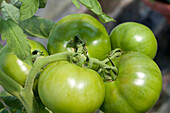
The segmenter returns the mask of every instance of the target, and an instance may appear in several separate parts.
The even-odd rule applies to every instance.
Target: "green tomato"
[[[17,57],[10,47],[7,45],[5,45],[0,52],[0,70],[1,70],[17,82],[23,86],[24,86],[25,81],[27,76],[28,75],[30,70],[33,67],[25,63],[19,59]],[[31,51],[34,55],[36,50],[40,51],[44,53],[44,56],[48,56],[48,53],[44,46],[40,43],[36,41],[30,40],[28,40],[29,44],[31,48]]]
[[[86,46],[88,50],[88,53],[89,57],[97,58],[97,59],[101,60],[105,59],[107,54],[111,51],[111,45],[109,37],[107,32],[105,28],[98,20],[91,16],[86,14],[72,14],[63,18],[59,21],[55,25],[50,33],[48,42],[47,47],[49,51],[50,54],[53,54],[68,51],[74,51],[74,49],[70,47],[67,46],[68,42],[74,38],[76,34],[78,34],[80,35],[82,40],[86,41]]]
[[[125,22],[127,23],[123,23],[114,28],[111,33],[110,36],[111,41],[112,49],[119,48],[120,48],[124,51],[130,51],[139,52],[147,55],[153,59],[155,57],[157,50],[157,42],[155,37],[153,33],[148,27],[138,23],[132,22]]]
[[[125,54],[118,59],[120,60],[115,62],[116,65],[118,69],[119,70],[117,79],[114,81],[109,82],[109,81],[105,83],[106,92],[105,96],[105,100],[101,108],[104,113],[146,113],[157,101],[160,95],[162,87],[162,77],[161,72],[159,68],[155,62],[152,59],[145,55],[140,53],[131,52],[126,54]]]
[[[74,64],[72,64],[66,61],[59,61],[61,62],[56,62],[48,65],[42,73],[41,73],[38,84],[38,90],[41,101],[43,102],[45,106],[55,113],[93,113],[98,109],[99,109],[103,102],[105,94],[105,88],[104,83],[102,79],[98,73],[90,69],[84,68],[82,68]]]

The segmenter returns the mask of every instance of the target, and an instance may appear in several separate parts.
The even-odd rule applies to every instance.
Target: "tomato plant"
[[[157,65],[152,59],[155,57],[157,49],[157,42],[154,35],[150,29],[142,24],[131,22],[124,23],[114,28],[110,35],[110,38],[104,26],[95,18],[87,14],[71,14],[64,17],[56,23],[53,21],[42,18],[34,15],[38,8],[44,8],[46,4],[47,0],[35,0],[30,2],[30,0],[12,0],[7,3],[7,2],[3,0],[0,4],[0,9],[2,13],[0,16],[0,31],[2,40],[6,40],[7,44],[3,47],[0,43],[0,83],[7,93],[5,95],[0,93],[0,112],[35,113],[93,113],[97,110],[100,109],[106,113],[141,113],[146,112],[155,104],[159,97],[161,91],[162,83],[161,71]],[[83,4],[98,16],[101,22],[115,21],[110,17],[102,12],[102,8],[97,0],[78,0],[71,0],[79,9],[79,3]],[[29,40],[26,35],[33,37],[43,38],[47,40],[47,47],[50,54],[49,56],[45,47],[37,41]],[[34,88],[34,83],[38,83],[38,87]],[[39,80],[35,78],[39,75]]]
[[[120,48],[124,51],[131,51],[140,52],[147,55],[153,59],[155,57],[157,50],[157,42],[155,37],[152,31],[146,26],[139,23],[131,22],[126,22],[119,25],[113,29],[110,35],[110,37],[112,45],[112,49],[119,48]]]
[[[99,109],[104,100],[105,90],[104,82],[103,81],[98,73],[90,69],[80,67],[65,61],[61,61],[55,63],[49,64],[40,76],[38,86],[38,91],[41,99],[44,104],[51,110],[56,113],[92,113]]]
[[[147,56],[143,54],[135,52],[129,52],[116,59],[113,59],[119,71],[118,74],[117,78],[115,81],[111,81],[105,82],[106,91],[105,100],[101,108],[104,112],[105,113],[144,113],[148,111],[157,101],[160,95],[162,87],[162,77],[161,72],[159,68],[156,63]]]
[[[73,48],[68,46],[68,44],[76,35],[77,34],[80,36],[81,40],[85,41],[88,52],[89,57],[91,57],[96,58],[100,60],[104,60],[111,50],[111,46],[109,37],[107,32],[104,26],[98,21],[93,17],[89,15],[85,14],[72,14],[63,18],[59,21],[54,26],[50,33],[47,46],[50,54],[53,54],[68,51],[74,51],[74,49]]]
[[[7,45],[5,45],[0,52],[0,69],[9,76],[23,86],[25,82],[26,78],[29,73],[32,66],[22,61],[18,58],[17,57],[12,49]],[[44,52],[42,53],[44,56],[48,56],[48,53],[44,46],[40,43],[36,41],[32,40],[29,40],[29,44],[31,48],[31,51],[33,55],[42,54],[39,52]]]

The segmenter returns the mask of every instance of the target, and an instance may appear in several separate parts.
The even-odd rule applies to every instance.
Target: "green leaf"
[[[1,36],[3,40],[7,40],[8,45],[11,47],[19,59],[27,63],[28,64],[32,65],[31,50],[31,49],[28,43],[26,36],[23,32],[22,28],[21,28],[12,20],[8,20],[6,21],[2,21],[2,29],[3,27],[1,34]]]
[[[18,8],[19,10],[20,8],[22,4],[23,3],[18,0],[11,0],[11,4]]]
[[[99,18],[102,23],[105,23],[113,21],[116,22],[114,19],[104,13],[101,14],[103,15],[99,15]]]
[[[21,21],[19,25],[23,28],[26,34],[41,38],[48,38],[50,32],[55,23],[54,21],[53,23],[53,21],[38,17],[39,16],[34,16],[29,19],[22,21]]]
[[[79,0],[81,4],[82,4],[92,11],[94,13],[99,16],[100,21],[104,23],[110,22],[111,21],[115,21],[115,20],[107,15],[108,14],[103,13],[100,3],[99,4],[98,0]]]
[[[23,111],[10,108],[9,108],[11,113],[25,113],[27,112],[23,112]],[[2,109],[2,112],[0,109],[0,113],[9,113],[6,109]]]
[[[78,10],[80,7],[80,6],[77,0],[72,0],[72,2],[77,8]]]
[[[45,8],[47,1],[48,0],[39,0],[39,8]]]
[[[25,20],[31,17],[35,14],[39,7],[39,0],[20,0],[22,3],[20,10],[20,20]]]
[[[18,23],[20,14],[19,9],[14,6],[11,4],[9,4],[4,1],[2,3],[2,8],[3,6],[2,11],[2,16],[3,16],[5,20],[11,19],[15,21],[17,23]]]
[[[0,93],[0,97],[2,97],[13,96],[5,90],[2,90]]]
[[[7,109],[6,108],[12,112],[10,113],[23,113],[24,108],[21,102],[14,96],[13,96],[6,91],[4,89],[0,94],[0,113],[8,113]]]
[[[4,96],[6,97],[1,97],[1,98],[7,106],[14,109],[23,110],[23,107],[21,103],[17,98],[18,97],[12,96]],[[1,108],[2,106],[3,105],[0,105]],[[1,102],[1,104],[2,104],[2,103]],[[4,107],[5,106],[3,106],[3,107]]]
[[[100,15],[102,14],[102,9],[99,2],[96,0],[86,0],[88,1],[83,0],[79,0],[82,4],[95,13],[95,14]]]
[[[91,0],[79,0],[81,3],[82,4],[88,8],[92,9],[93,7],[92,2],[91,4]]]
[[[96,0],[91,0],[92,8],[91,9],[95,14],[100,15],[102,14],[102,9],[100,3]]]

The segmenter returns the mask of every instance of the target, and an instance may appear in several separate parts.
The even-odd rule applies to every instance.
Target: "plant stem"
[[[93,64],[97,64],[98,65],[102,68],[108,68],[112,69],[116,74],[117,72],[117,68],[113,66],[110,66],[106,64],[104,63],[106,62],[100,61],[99,60],[94,58],[90,58],[90,59]],[[106,60],[107,60],[107,59],[106,58]]]
[[[19,96],[17,96],[19,100],[20,100],[27,112],[28,113],[39,113],[39,108],[34,96],[33,92],[31,91],[30,90],[29,94],[23,90],[24,91],[21,91]]]
[[[33,65],[33,68],[31,69],[29,74],[26,80],[25,87],[23,88],[29,92],[32,90],[34,79],[38,71],[44,66],[50,63],[57,61],[67,60],[68,61],[70,57],[71,56],[75,54],[74,52],[62,52],[64,53],[60,53],[52,55],[45,57],[39,57],[35,62]]]
[[[24,88],[14,80],[7,75],[3,72],[0,70],[0,83],[3,87],[3,88],[13,95],[18,96],[20,91]]]
[[[123,52],[120,48],[117,48],[112,51],[111,52],[109,56],[109,58],[107,58],[101,62],[105,63],[109,62],[109,59],[111,59],[111,60],[115,58],[116,57],[120,56],[124,53]]]
[[[6,91],[7,91],[11,94],[17,97],[21,102],[24,106],[28,113],[37,113],[37,109],[34,110],[34,109],[31,108],[35,105],[33,105],[35,102],[30,101],[35,99],[30,98],[29,95],[25,96],[23,91],[23,87],[14,80],[7,75],[3,72],[0,70],[0,83]],[[31,99],[28,99],[29,98]]]

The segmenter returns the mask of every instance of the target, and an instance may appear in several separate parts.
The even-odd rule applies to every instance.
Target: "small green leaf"
[[[2,97],[13,96],[5,90],[2,90],[0,93],[0,97]]]
[[[53,23],[53,21],[38,17],[39,16],[34,16],[29,19],[22,21],[21,21],[19,25],[23,28],[26,34],[29,35],[41,38],[48,38],[50,32],[55,23],[54,21]]]
[[[27,63],[28,64],[32,65],[31,50],[31,49],[28,43],[26,36],[23,32],[22,28],[21,28],[12,20],[8,20],[6,21],[2,21],[2,28],[3,28],[1,33],[1,37],[3,40],[7,40],[8,45],[11,47],[19,59]]]
[[[78,10],[80,7],[80,6],[77,0],[72,0],[72,2],[77,8]]]
[[[20,101],[14,96],[4,96],[6,97],[1,97],[7,106],[11,108],[16,109],[22,110],[23,108],[23,107]]]
[[[91,0],[79,0],[81,3],[82,4],[88,8],[92,9],[93,7],[92,2],[91,4]]]
[[[114,19],[104,13],[101,14],[103,15],[99,15],[99,18],[102,23],[105,23],[113,21],[116,22]]]
[[[20,0],[22,3],[20,10],[20,20],[25,20],[31,17],[35,14],[39,7],[39,0]]]
[[[91,0],[92,7],[91,11],[92,10],[95,14],[100,15],[102,14],[102,9],[100,3],[96,0]]]
[[[48,0],[39,0],[39,8],[45,8],[47,1]]]
[[[82,4],[92,11],[94,13],[99,16],[100,21],[104,23],[112,21],[116,21],[115,20],[104,13],[103,13],[100,3],[99,4],[98,0],[79,0],[81,4]]]
[[[13,96],[6,91],[4,89],[0,94],[0,113],[8,113],[9,109],[11,112],[12,113],[25,113],[23,112],[24,108],[21,102],[14,96]],[[8,111],[7,109],[8,107]]]
[[[96,0],[86,0],[88,1],[83,0],[79,0],[81,3],[93,12],[98,15],[101,15],[102,13],[102,9],[99,2]]]
[[[17,23],[18,23],[20,14],[19,9],[14,6],[11,4],[9,4],[4,1],[2,3],[2,8],[3,6],[2,11],[2,16],[3,16],[5,20],[11,19],[15,21]]]

